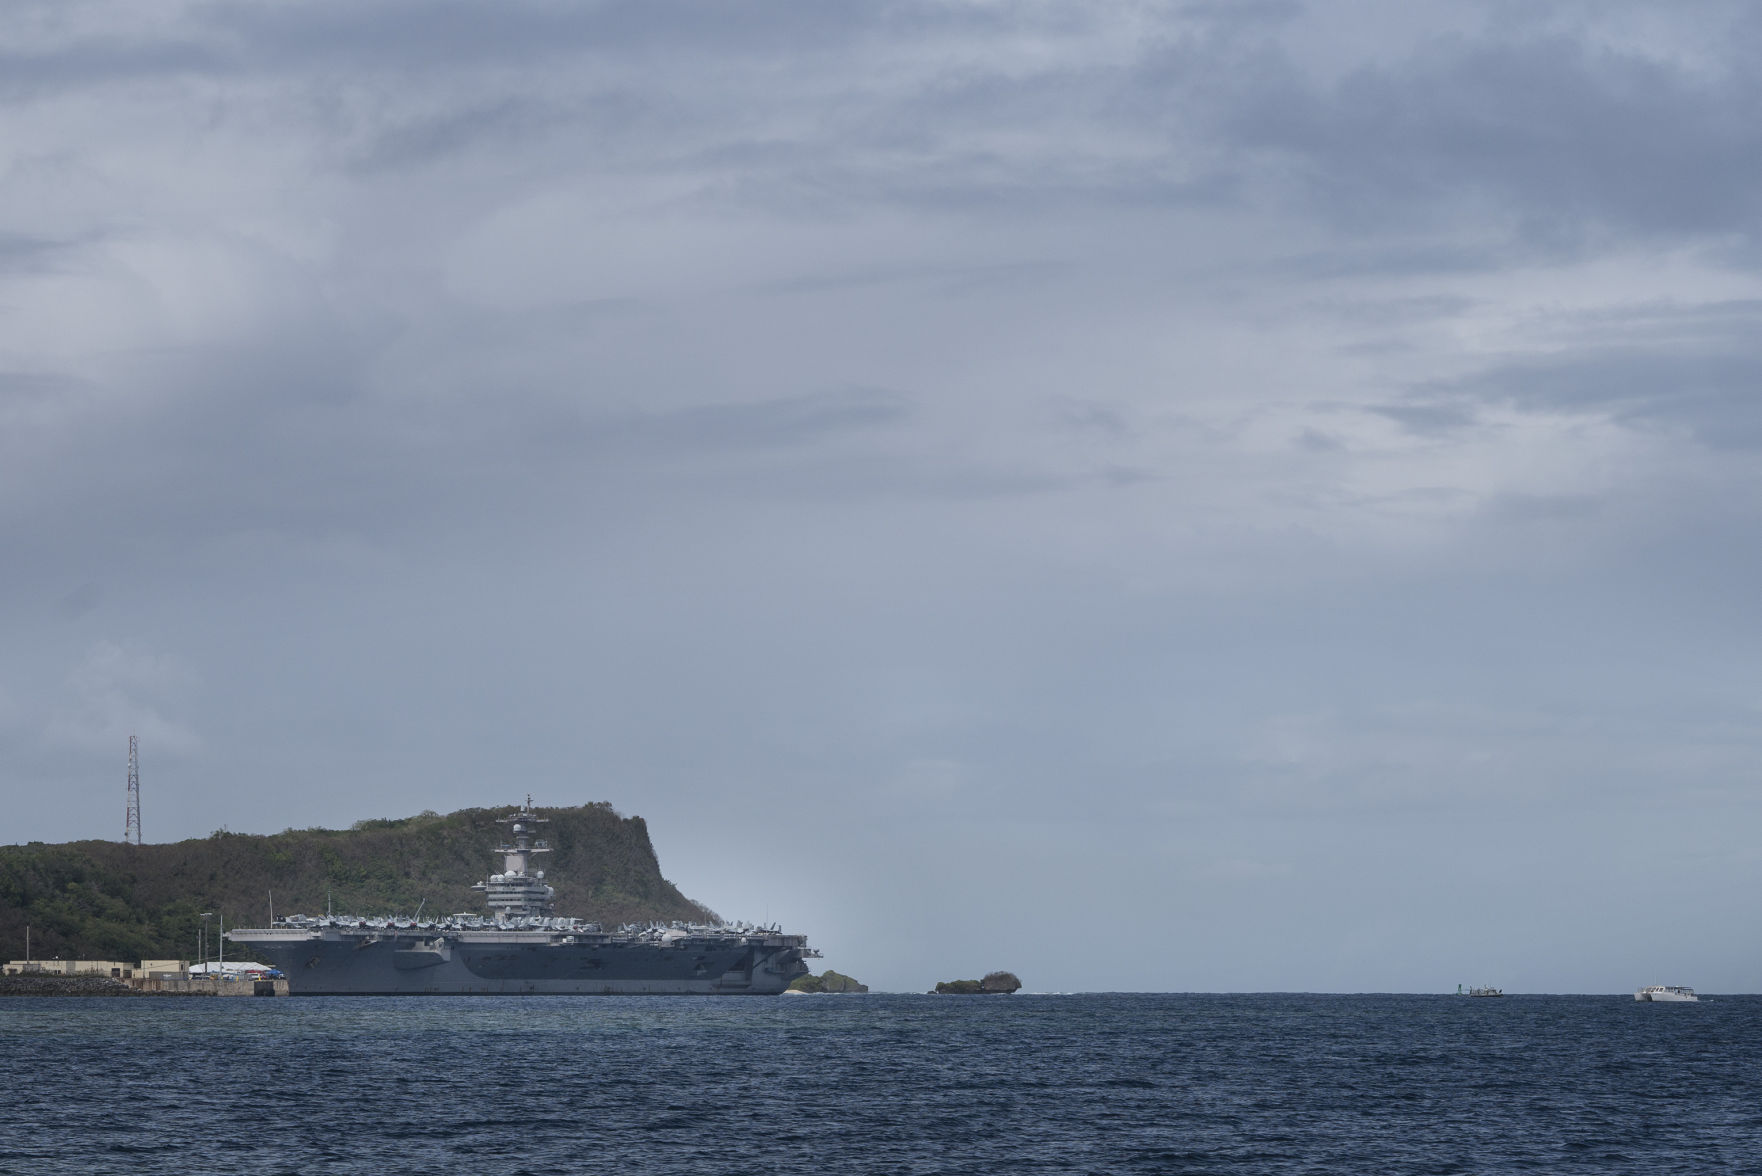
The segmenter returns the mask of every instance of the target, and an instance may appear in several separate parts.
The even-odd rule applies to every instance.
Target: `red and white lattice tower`
[[[131,735],[129,741],[127,789],[127,804],[123,843],[141,845],[140,806],[140,793],[138,763],[138,748],[136,736]]]

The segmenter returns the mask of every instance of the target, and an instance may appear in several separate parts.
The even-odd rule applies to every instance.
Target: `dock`
[[[162,995],[228,997],[289,996],[288,980],[272,971],[233,971],[211,975],[192,971],[187,960],[151,960],[133,964],[116,961],[90,960],[10,961],[0,968],[0,996],[105,996]]]

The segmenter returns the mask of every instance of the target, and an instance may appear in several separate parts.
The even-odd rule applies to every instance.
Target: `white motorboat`
[[[1697,1002],[1698,998],[1691,987],[1682,986],[1648,985],[1636,991],[1634,999],[1638,1001],[1659,1002]]]

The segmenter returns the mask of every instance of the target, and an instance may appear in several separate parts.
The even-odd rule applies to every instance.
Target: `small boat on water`
[[[1461,985],[1458,985],[1458,995],[1466,995],[1472,997],[1500,997],[1504,996],[1502,989],[1491,986],[1470,986],[1465,994]]]
[[[1682,986],[1648,985],[1635,992],[1634,1000],[1645,1002],[1697,1002],[1698,998],[1692,987]]]

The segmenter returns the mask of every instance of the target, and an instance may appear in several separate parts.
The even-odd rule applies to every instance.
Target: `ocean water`
[[[600,998],[0,999],[0,1171],[11,1173],[747,1173],[1696,1173],[1762,1171],[1762,997],[1716,997],[1695,1005],[1640,1005],[1630,998],[1245,995],[1018,995],[1006,997]]]

